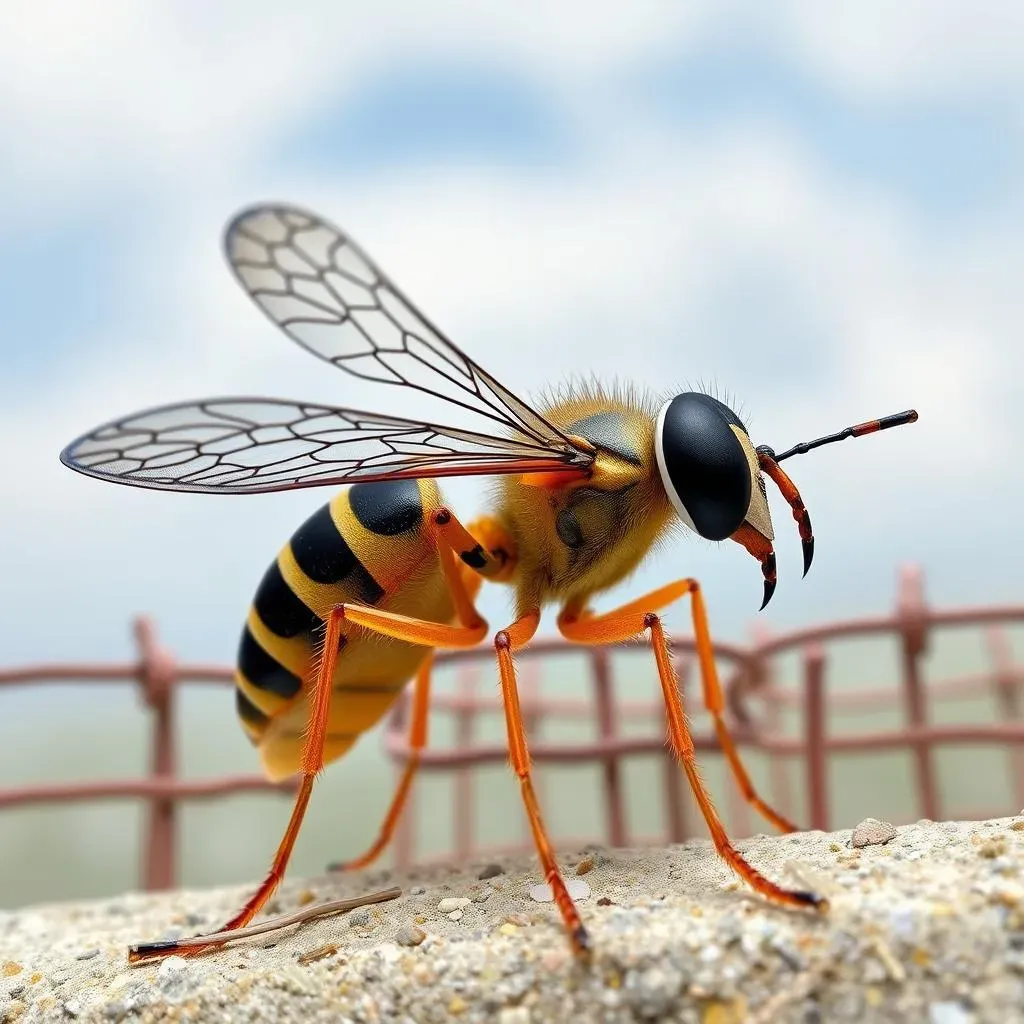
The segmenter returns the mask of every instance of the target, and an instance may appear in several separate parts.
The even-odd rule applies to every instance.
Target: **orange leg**
[[[703,598],[697,580],[687,579],[672,583],[604,615],[584,617],[582,601],[568,605],[559,616],[558,625],[563,635],[572,642],[591,644],[617,643],[649,630],[667,710],[670,743],[681,763],[710,831],[718,854],[759,893],[774,901],[791,905],[827,907],[827,902],[811,893],[784,889],[764,877],[732,845],[701,777],[660,617],[653,611],[688,593],[692,599],[693,620],[706,704],[714,719],[718,736],[735,777],[746,798],[766,816],[788,831],[794,827],[759,799],[742,765],[723,719],[724,700],[717,676]]]
[[[512,625],[496,634],[494,642],[499,667],[511,765],[520,781],[522,795],[545,879],[551,887],[554,898],[569,934],[574,952],[580,955],[588,954],[591,941],[573,902],[559,868],[543,822],[530,775],[530,758],[520,705],[516,676],[512,655],[513,651],[526,645],[536,632],[540,616],[539,609],[534,609],[520,616]]]
[[[332,865],[330,871],[356,870],[367,866],[376,860],[390,843],[400,818],[420,762],[421,751],[426,747],[428,730],[430,683],[432,664],[432,655],[420,668],[416,678],[413,696],[408,740],[410,751],[408,760],[377,839],[363,854],[348,861]]]
[[[315,778],[323,768],[323,747],[327,724],[333,676],[338,654],[339,642],[349,623],[409,642],[440,648],[458,648],[476,645],[487,635],[487,623],[472,610],[476,620],[471,626],[457,626],[425,621],[369,607],[342,604],[333,608],[327,617],[322,656],[319,660],[314,683],[309,693],[310,714],[303,752],[301,772],[302,779],[290,820],[267,876],[245,906],[218,931],[229,931],[245,927],[263,907],[282,880],[308,804]],[[184,947],[173,941],[140,944],[129,949],[129,961],[134,963],[158,959],[173,954],[190,956],[221,945],[231,938],[227,937],[205,945]],[[456,608],[468,614],[473,605],[464,606],[465,590],[458,590],[458,596],[453,592]]]

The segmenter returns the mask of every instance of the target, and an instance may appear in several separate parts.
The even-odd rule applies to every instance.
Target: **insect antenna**
[[[797,488],[785,472],[778,464],[791,456],[806,453],[821,446],[851,437],[856,437],[916,421],[918,417],[916,410],[908,410],[903,412],[854,425],[836,433],[808,442],[801,442],[777,456],[770,446],[758,446],[756,451],[760,467],[775,483],[790,506],[800,534],[803,554],[803,575],[807,574],[812,562],[814,553],[814,538],[809,515]],[[766,582],[765,604],[771,595]]]
[[[770,446],[758,446],[757,450],[758,454],[764,454],[777,463],[798,454],[804,454],[816,448],[851,437],[857,437],[893,427],[916,422],[919,414],[914,410],[908,410],[903,412],[851,426],[831,435],[827,435],[810,442],[801,442],[781,454],[776,455]]]

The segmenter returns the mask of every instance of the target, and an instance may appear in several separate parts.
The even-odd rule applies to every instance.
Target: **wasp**
[[[815,551],[810,518],[798,490],[779,463],[824,444],[916,421],[914,410],[859,424],[784,452],[754,446],[743,420],[723,402],[700,391],[657,396],[595,383],[573,386],[534,409],[453,344],[344,232],[319,216],[289,205],[256,205],[240,212],[223,236],[227,261],[244,290],[284,333],[315,356],[356,377],[438,397],[482,425],[471,429],[301,401],[232,397],[174,404],[114,420],[74,441],[60,455],[66,466],[92,477],[148,488],[216,494],[251,494],[320,486],[344,486],[293,534],[257,586],[238,647],[235,697],[238,716],[272,780],[300,774],[295,805],[269,872],[248,901],[207,944],[160,942],[133,946],[129,958],[136,961],[218,947],[251,922],[283,878],[318,772],[349,750],[413,681],[409,760],[374,844],[346,867],[366,866],[387,847],[427,740],[432,652],[484,643],[490,630],[473,603],[484,580],[513,588],[515,618],[493,635],[510,755],[541,864],[576,954],[587,954],[591,939],[563,881],[532,784],[528,743],[520,709],[514,655],[535,636],[544,606],[557,604],[557,629],[569,642],[597,646],[648,636],[666,705],[668,738],[695,795],[719,854],[756,891],[779,904],[826,909],[827,901],[811,892],[783,888],[762,874],[732,845],[700,775],[659,612],[680,598],[689,598],[705,703],[736,782],[749,803],[781,831],[796,828],[757,795],[728,730],[702,591],[697,579],[681,578],[607,612],[592,611],[591,600],[630,575],[659,542],[680,525],[711,541],[736,541],[760,563],[764,608],[776,587],[774,536],[765,479],[776,484],[799,526],[805,575]],[[444,502],[438,479],[475,474],[497,478],[493,512],[464,525]]]

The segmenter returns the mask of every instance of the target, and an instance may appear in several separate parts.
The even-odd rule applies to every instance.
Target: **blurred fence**
[[[1024,805],[1024,668],[1015,664],[1006,626],[1024,622],[1024,605],[934,611],[924,601],[921,571],[909,568],[900,575],[895,612],[887,616],[831,623],[773,636],[761,635],[748,645],[715,643],[734,737],[741,749],[762,751],[771,758],[768,800],[790,816],[794,798],[785,760],[803,762],[809,828],[830,829],[829,756],[835,753],[912,752],[918,817],[982,817],[1011,813],[1009,808],[944,808],[939,800],[934,759],[936,746],[983,743],[1004,747],[1015,810]],[[684,778],[666,745],[662,728],[646,736],[625,735],[618,726],[627,719],[664,723],[662,701],[618,700],[611,651],[542,639],[519,653],[522,711],[531,737],[530,752],[535,764],[596,764],[601,770],[606,834],[581,838],[620,846],[639,841],[680,841],[691,834],[705,834],[702,823],[689,827]],[[134,624],[139,656],[135,664],[41,665],[0,672],[0,687],[55,682],[123,681],[138,687],[151,719],[150,769],[147,778],[0,789],[0,809],[19,805],[118,798],[144,799],[149,804],[140,883],[149,890],[173,887],[176,879],[177,809],[179,802],[257,790],[294,791],[294,782],[272,785],[256,774],[187,782],[176,775],[176,692],[183,684],[231,684],[231,667],[180,664],[157,642],[152,624],[142,618]],[[456,859],[484,853],[474,839],[474,768],[506,760],[505,744],[478,744],[473,737],[478,716],[501,714],[496,685],[478,695],[478,681],[495,677],[492,649],[487,644],[478,649],[439,653],[436,665],[457,665],[457,691],[433,695],[432,710],[455,716],[455,744],[451,749],[423,751],[420,771],[454,773],[452,852]],[[893,636],[900,649],[901,676],[895,687],[829,694],[827,644],[840,638]],[[664,835],[638,839],[628,833],[622,775],[624,757],[657,757],[663,764]],[[990,670],[926,683],[922,664],[935,629],[984,627]],[[539,681],[538,661],[569,657],[588,660],[590,699],[546,698]],[[994,694],[1001,721],[980,725],[929,725],[929,701]],[[831,732],[829,719],[847,709],[891,709],[895,700],[902,714],[900,727],[863,733]],[[385,730],[385,747],[399,774],[410,755],[406,734],[408,693],[396,705]],[[395,864],[403,867],[419,859],[415,847],[416,792],[414,787],[394,841]],[[694,643],[686,636],[671,640],[681,688],[691,711],[699,689],[693,686]],[[558,719],[593,722],[593,740],[570,744],[544,741],[546,723]],[[779,655],[796,652],[801,656],[801,681],[796,688],[779,685],[774,667]],[[736,834],[750,834],[748,808],[735,786],[729,786],[729,810]],[[779,726],[783,715],[795,706],[801,709],[800,735],[786,736]],[[716,737],[710,732],[692,736],[697,753],[719,750]],[[648,647],[643,639],[625,646]]]

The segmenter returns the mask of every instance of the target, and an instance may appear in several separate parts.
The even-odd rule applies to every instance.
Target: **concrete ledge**
[[[290,913],[309,899],[326,900],[398,884],[404,889],[401,899],[240,942],[212,956],[129,969],[124,952],[130,942],[215,929],[246,894],[239,888],[149,896],[134,893],[112,901],[44,906],[0,913],[0,1020],[9,1021],[413,1022],[681,1021],[720,1024],[743,1021],[929,1021],[935,1024],[1024,1021],[1024,817],[978,823],[920,823],[902,828],[886,844],[853,848],[850,831],[753,838],[739,845],[747,857],[773,879],[818,890],[832,901],[828,915],[780,910],[747,893],[704,842],[653,850],[565,852],[561,859],[570,879],[590,886],[579,902],[596,945],[592,967],[573,964],[552,903],[537,902],[530,890],[539,883],[533,860],[506,862],[488,872],[480,862],[461,870],[425,869],[400,877],[381,870],[288,883],[275,900],[274,914]],[[439,902],[469,898],[463,907]],[[593,866],[576,875],[581,859]]]

